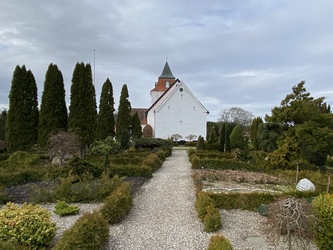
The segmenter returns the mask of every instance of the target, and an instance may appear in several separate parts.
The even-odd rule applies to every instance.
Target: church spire
[[[166,79],[175,79],[175,78],[172,73],[170,68],[168,62],[166,61],[165,65],[161,74],[159,77],[159,78]]]

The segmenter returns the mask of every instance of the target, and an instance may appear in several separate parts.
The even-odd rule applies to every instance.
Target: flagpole
[[[95,47],[94,50],[94,82],[93,80],[94,86],[96,84],[95,79],[96,79],[95,76]]]

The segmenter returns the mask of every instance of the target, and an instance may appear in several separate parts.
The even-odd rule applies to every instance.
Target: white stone
[[[61,166],[61,160],[60,156],[55,156],[52,161],[52,165],[56,165]]]
[[[311,181],[306,178],[302,178],[304,179],[301,179],[298,183],[296,187],[296,190],[301,191],[315,191],[315,186]]]

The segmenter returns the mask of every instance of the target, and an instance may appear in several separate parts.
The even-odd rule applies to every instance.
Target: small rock
[[[301,191],[315,191],[315,186],[311,181],[306,178],[302,178],[304,179],[301,179],[298,183],[296,187],[296,190]]]

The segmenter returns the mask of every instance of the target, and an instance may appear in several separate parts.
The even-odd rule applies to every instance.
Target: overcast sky
[[[210,113],[207,119],[211,121],[217,121],[221,109],[237,106],[264,118],[265,114],[271,114],[272,107],[279,106],[282,99],[288,94],[292,92],[291,88],[302,80],[306,81],[305,87],[315,97],[325,96],[328,103],[333,104],[333,1],[329,0],[306,1],[302,0],[191,0],[170,0],[166,1],[150,0],[60,0],[54,1],[28,0],[0,0],[0,109],[8,107],[8,97],[13,72],[16,66],[25,64],[32,72],[36,78],[40,103],[46,71],[50,63],[56,64],[64,75],[67,105],[69,105],[72,73],[77,62],[90,63],[95,70],[95,87],[98,107],[102,85],[108,77],[111,81],[114,89],[115,107],[118,108],[120,92],[123,84],[127,84],[132,107],[145,108],[150,106],[150,92],[161,73],[167,57],[173,75],[183,81]]]

